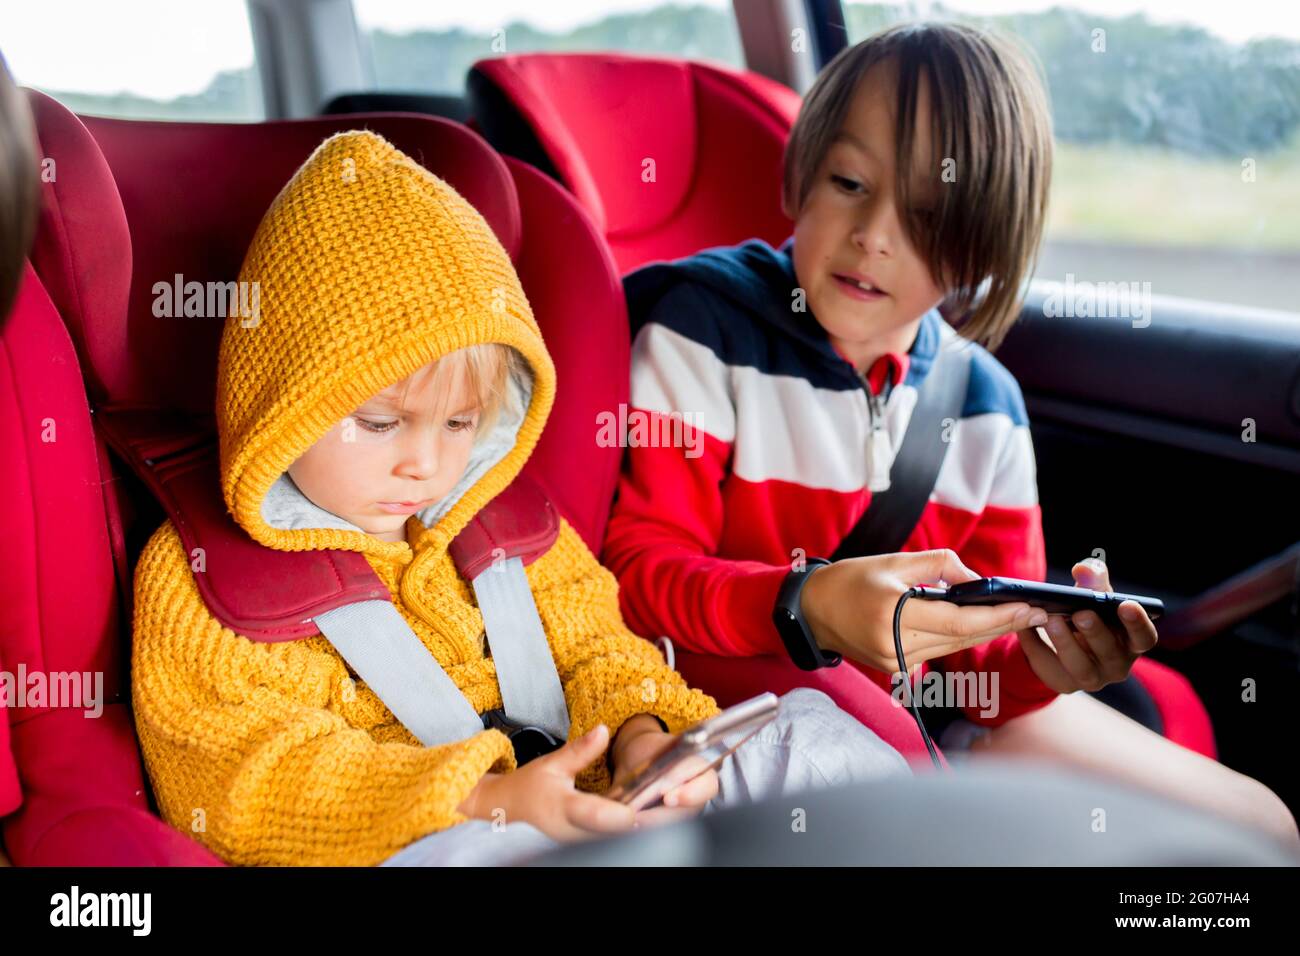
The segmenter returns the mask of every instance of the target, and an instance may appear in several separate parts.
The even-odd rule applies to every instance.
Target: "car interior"
[[[159,319],[152,307],[158,280],[232,281],[267,205],[320,142],[340,130],[372,129],[452,185],[484,216],[513,261],[557,368],[559,397],[526,472],[599,555],[624,451],[568,440],[629,397],[630,335],[621,279],[638,267],[760,237],[776,247],[792,234],[779,200],[784,145],[813,76],[841,49],[908,10],[836,0],[739,0],[690,6],[574,4],[573,26],[528,24],[536,5],[516,3],[499,31],[454,26],[455,12],[421,25],[418,5],[339,0],[233,0],[210,7],[237,22],[252,58],[239,70],[150,113],[150,97],[67,90],[25,66],[21,29],[0,29],[0,45],[32,114],[44,175],[36,230],[19,294],[0,339],[0,511],[7,544],[0,594],[0,671],[103,672],[105,710],[97,721],[61,707],[17,707],[0,720],[0,782],[14,780],[15,800],[0,803],[0,850],[12,866],[225,866],[216,853],[161,820],[133,729],[129,675],[133,573],[141,548],[165,517],[186,513],[197,481],[210,489],[217,451],[213,404],[222,317]],[[1091,554],[1107,561],[1115,590],[1160,597],[1167,609],[1152,656],[1186,681],[1153,693],[1168,737],[1264,782],[1300,813],[1300,787],[1284,756],[1300,685],[1300,320],[1295,310],[1300,234],[1286,234],[1269,248],[1224,240],[1184,253],[1179,236],[1148,243],[1195,273],[1199,255],[1221,255],[1243,279],[1217,296],[1158,282],[1145,322],[1054,310],[1063,283],[1090,274],[1065,226],[1052,233],[1018,321],[995,354],[1021,384],[1030,420],[1051,582],[1071,584],[1070,565]],[[678,651],[675,666],[726,706],[789,677]],[[985,834],[947,857],[876,845],[879,860],[1043,862],[1031,856],[1004,859]],[[620,840],[568,852],[574,863],[617,864],[665,850]],[[448,59],[385,80],[380,56],[398,50]],[[817,672],[816,683],[852,713],[857,673]],[[1270,268],[1279,274],[1280,299],[1268,302],[1237,294]],[[1115,237],[1131,270],[1092,279],[1145,277],[1141,243]],[[894,813],[940,813],[943,797],[932,780],[924,800],[900,800]],[[641,190],[622,171],[654,153],[658,187]],[[1291,125],[1300,126],[1300,71],[1289,72]],[[128,28],[147,32],[142,9],[118,11]],[[1163,853],[1135,841],[1126,860]],[[832,845],[806,851],[814,862],[833,859]],[[452,89],[420,77],[459,76]],[[765,861],[753,846],[737,862]],[[1300,210],[1277,205],[1279,221]],[[468,29],[484,42],[464,48]]]

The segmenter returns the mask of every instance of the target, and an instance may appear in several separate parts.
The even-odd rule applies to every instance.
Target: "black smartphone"
[[[958,605],[995,605],[1007,603],[1025,602],[1050,614],[1069,615],[1081,610],[1092,610],[1108,620],[1118,619],[1117,608],[1122,601],[1133,600],[1142,606],[1153,621],[1163,615],[1164,607],[1162,600],[1145,596],[1001,577],[990,577],[955,584],[945,589],[926,587],[917,596],[923,599],[948,601]]]

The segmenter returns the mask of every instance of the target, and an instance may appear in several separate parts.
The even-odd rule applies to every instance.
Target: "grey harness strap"
[[[321,632],[399,720],[425,746],[433,747],[466,739],[484,730],[481,718],[435,658],[419,640],[391,601],[371,600],[342,606],[314,618]]]
[[[374,600],[345,605],[315,617],[314,622],[329,642],[408,730],[427,747],[465,740],[484,729],[484,721],[390,601]],[[539,727],[562,741],[568,738],[570,723],[566,700],[520,557],[493,564],[474,579],[473,584],[498,677],[506,717],[519,724]]]
[[[496,562],[476,576],[472,582],[495,666],[506,716],[515,722],[542,728],[561,741],[567,739],[570,727],[568,708],[555,664],[521,559],[514,557]]]

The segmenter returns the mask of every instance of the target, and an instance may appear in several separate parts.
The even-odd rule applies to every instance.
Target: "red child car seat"
[[[72,700],[51,698],[5,709],[10,757],[17,769],[21,803],[4,804],[3,835],[9,857],[19,865],[203,864],[219,861],[205,849],[150,813],[127,696],[124,618],[113,551],[117,485],[94,429],[76,352],[60,311],[63,305],[84,314],[109,314],[124,307],[131,266],[126,226],[109,171],[87,133],[71,114],[45,96],[30,94],[45,171],[38,229],[20,298],[5,324],[0,359],[7,367],[0,390],[0,434],[5,456],[3,508],[9,558],[0,599],[0,659],[11,674],[41,675],[51,683],[61,675],[99,675],[103,685],[90,687],[103,705],[97,716]],[[78,277],[96,291],[82,302],[65,280]]]
[[[791,233],[792,224],[781,211],[779,191],[784,143],[800,107],[800,96],[791,89],[752,72],[677,59],[614,54],[515,54],[476,62],[468,77],[468,93],[475,122],[497,150],[524,159],[551,173],[570,190],[604,234],[622,273],[654,260],[681,257],[709,246],[734,244],[758,236],[777,246]]]
[[[217,517],[226,520],[210,452],[218,320],[159,321],[150,310],[152,283],[179,273],[200,281],[233,278],[259,219],[280,187],[322,139],[340,130],[369,126],[433,168],[483,211],[515,262],[545,336],[564,318],[594,310],[614,317],[586,328],[582,337],[555,335],[549,351],[566,382],[552,410],[553,436],[585,433],[588,406],[607,407],[626,394],[628,345],[621,292],[604,244],[561,188],[524,164],[504,161],[470,131],[447,122],[406,116],[356,117],[256,125],[145,123],[88,118],[84,124],[47,96],[30,94],[44,154],[57,160],[33,257],[36,267],[5,337],[6,349],[28,362],[6,402],[18,408],[49,408],[61,429],[53,450],[82,457],[48,466],[62,483],[33,466],[12,472],[16,484],[5,505],[45,519],[45,534],[30,528],[32,558],[8,582],[17,597],[5,606],[25,627],[7,627],[0,639],[0,656],[8,667],[40,658],[28,649],[63,641],[110,677],[114,721],[15,712],[10,751],[23,787],[23,805],[3,822],[6,844],[15,863],[103,864],[220,863],[210,852],[150,814],[128,704],[121,610],[130,601],[129,540],[142,543],[161,517],[151,494],[130,474],[132,464],[171,510],[186,515],[177,495],[209,473]],[[565,443],[544,436],[529,462],[528,473],[556,485],[553,498],[586,541],[599,548],[618,467],[620,451],[585,442],[580,467]],[[89,568],[68,576],[85,592],[39,618],[27,593],[45,580],[56,586],[68,578],[39,571],[65,559],[68,538],[49,529],[73,530]],[[274,613],[274,608],[211,596],[218,614]],[[4,441],[40,448],[28,413]],[[287,595],[306,609],[316,599],[307,573],[301,591]],[[43,339],[29,331],[33,300],[45,322]],[[55,723],[61,720],[85,737],[89,727],[103,739],[96,748]],[[35,362],[53,355],[58,375],[38,376]],[[81,492],[82,511],[54,490],[69,486]],[[556,256],[573,256],[557,279]],[[370,577],[361,572],[351,582],[364,589]],[[123,460],[109,463],[106,441]],[[502,492],[496,513],[510,502]]]
[[[0,575],[0,665],[23,686],[36,674],[50,686],[71,678],[74,697],[23,695],[0,713],[0,808],[6,852],[16,865],[201,865],[219,861],[203,847],[162,822],[149,809],[128,699],[126,636],[115,577],[109,527],[113,481],[92,426],[81,375],[69,335],[44,286],[29,265],[17,301],[0,338],[0,449],[7,466],[0,470],[0,523],[6,532],[5,574]],[[45,155],[68,155],[50,150],[57,140],[42,133]],[[102,706],[85,708],[93,694]]]

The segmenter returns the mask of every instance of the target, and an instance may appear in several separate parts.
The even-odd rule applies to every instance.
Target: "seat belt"
[[[935,484],[949,444],[945,439],[942,424],[945,419],[958,420],[967,393],[973,349],[965,340],[954,337],[941,346],[930,370],[918,388],[918,397],[898,453],[891,467],[889,489],[872,495],[867,509],[833,554],[831,560],[897,552],[915,529]]]
[[[515,741],[516,732],[526,732],[516,745],[517,757],[534,757],[560,746],[569,737],[570,721],[566,700],[522,562],[518,556],[494,563],[478,574],[472,582],[496,670],[504,708],[480,716],[390,601],[376,600],[347,604],[314,617],[317,628],[397,718],[425,746],[436,746],[463,740],[489,727],[498,727]]]
[[[478,574],[472,583],[480,610],[503,701],[505,716],[511,721],[541,728],[562,741],[569,736],[570,720],[566,701],[550,647],[520,557],[513,557],[493,564]]]
[[[479,714],[416,635],[391,601],[373,600],[344,605],[313,618],[321,633],[400,721],[424,746],[435,747],[466,739],[484,730]]]

